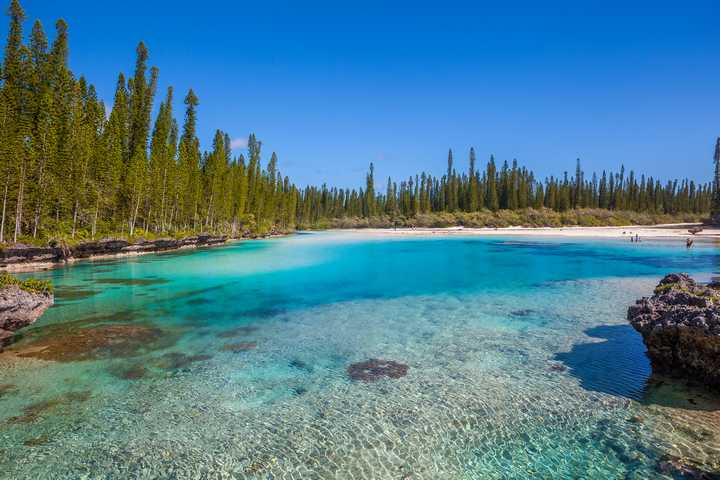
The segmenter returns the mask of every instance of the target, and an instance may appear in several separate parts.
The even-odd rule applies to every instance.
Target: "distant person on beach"
[[[688,249],[692,247],[694,242],[692,238],[687,238],[686,243],[686,248]]]

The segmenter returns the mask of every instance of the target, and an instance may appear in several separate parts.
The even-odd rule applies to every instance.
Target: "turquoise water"
[[[689,251],[678,243],[471,237],[386,238],[326,233],[241,243],[205,250],[89,262],[41,273],[57,285],[56,304],[0,358],[0,478],[337,478],[341,479],[664,478],[657,465],[670,454],[709,470],[720,470],[720,405],[702,391],[651,375],[641,339],[625,322],[626,307],[640,296],[650,294],[659,277],[670,271],[687,271],[705,278],[717,271],[720,257],[715,247],[701,244]],[[407,375],[368,382],[349,378],[347,367],[373,358],[407,364]]]

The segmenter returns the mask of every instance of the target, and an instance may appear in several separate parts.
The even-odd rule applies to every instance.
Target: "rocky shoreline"
[[[205,247],[223,244],[230,240],[227,236],[198,235],[179,239],[166,238],[154,240],[143,240],[133,243],[120,239],[106,239],[83,243],[70,247],[64,247],[59,245],[42,247],[24,245],[19,244],[0,250],[0,269],[11,271],[29,270],[43,268],[47,268],[81,259],[111,256],[133,255],[167,251],[188,248]]]
[[[7,343],[17,330],[21,329],[35,322],[54,302],[54,295],[50,292],[36,292],[28,291],[17,285],[11,285],[0,288],[0,351],[2,351],[3,346]]]
[[[699,383],[709,389],[720,391],[720,282],[712,282],[707,285],[699,285],[686,273],[672,273],[663,278],[655,289],[653,296],[642,298],[629,308],[627,317],[632,326],[642,335],[654,372],[680,377],[687,380]]]

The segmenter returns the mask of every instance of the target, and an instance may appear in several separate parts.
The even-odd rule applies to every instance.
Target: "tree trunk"
[[[94,240],[96,233],[96,229],[99,212],[100,196],[99,194],[96,200],[96,205],[95,212],[92,225],[91,234],[92,239]]]
[[[37,235],[39,228],[40,219],[42,211],[42,204],[44,200],[44,188],[45,186],[44,177],[47,154],[43,146],[43,151],[42,160],[39,165],[38,178],[37,182],[38,186],[38,192],[33,223],[33,238],[37,238]],[[45,145],[46,139],[44,134],[43,137],[43,145]]]
[[[162,196],[161,196],[160,219],[160,227],[161,233],[165,228],[165,205],[166,187],[167,167],[163,172]]]
[[[4,243],[4,228],[5,224],[6,210],[8,191],[9,186],[8,185],[8,181],[6,180],[4,193],[3,200],[2,214],[0,222],[0,243]]]
[[[141,201],[142,200],[139,196],[136,204],[131,213],[131,218],[129,224],[129,235],[132,237],[134,234],[136,223]]]
[[[16,204],[15,227],[14,231],[13,240],[15,242],[17,242],[18,235],[22,233],[22,217],[24,196],[25,172],[25,163],[23,160],[21,167],[19,178],[18,193]]]
[[[76,199],[74,209],[73,217],[73,221],[71,237],[75,239],[77,217],[79,206],[79,200]]]

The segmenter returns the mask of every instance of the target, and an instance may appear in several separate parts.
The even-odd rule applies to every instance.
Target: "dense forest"
[[[9,9],[10,24],[0,74],[0,193],[1,197],[0,242],[38,242],[50,239],[83,239],[109,236],[181,235],[202,231],[236,235],[338,225],[331,220],[354,218],[383,221],[378,225],[413,223],[407,219],[438,213],[477,212],[484,215],[482,222],[492,225],[503,212],[575,212],[589,209],[669,215],[688,214],[693,218],[709,213],[716,187],[687,180],[663,181],[620,168],[619,172],[587,176],[578,162],[574,175],[541,180],[515,162],[498,164],[492,156],[483,169],[478,167],[474,150],[470,149],[467,172],[456,169],[451,150],[443,176],[420,173],[398,183],[389,178],[385,188],[378,192],[372,164],[363,188],[349,189],[310,186],[300,189],[278,171],[278,157],[273,152],[264,166],[261,157],[262,143],[250,134],[246,154],[233,157],[229,134],[217,129],[210,150],[202,151],[196,130],[200,100],[192,89],[184,94],[184,115],[180,126],[173,110],[175,92],[169,87],[155,109],[159,69],[148,65],[149,53],[142,41],[137,47],[137,59],[131,77],[119,73],[111,109],[107,111],[91,82],[70,72],[68,28],[63,19],[56,22],[54,40],[50,42],[39,20],[34,23],[25,42],[25,15],[18,0],[12,0]],[[462,216],[449,221],[463,223]]]
[[[483,170],[477,169],[475,152],[472,148],[469,153],[469,170],[461,173],[454,168],[453,152],[449,150],[446,173],[440,178],[423,172],[398,183],[388,177],[385,192],[376,195],[373,164],[366,178],[366,190],[357,192],[339,189],[306,188],[299,203],[301,218],[318,221],[324,218],[357,217],[372,217],[380,215],[413,217],[422,214],[445,212],[466,212],[533,209],[538,210],[547,209],[559,212],[581,209],[598,209],[658,214],[707,214],[710,210],[713,194],[712,183],[698,185],[690,180],[662,182],[652,177],[638,176],[633,172],[626,173],[622,166],[618,173],[607,172],[587,178],[578,159],[574,176],[569,177],[566,171],[562,178],[551,177],[542,181],[537,180],[532,172],[518,165],[517,160],[509,164],[506,160],[499,168],[492,155]]]

